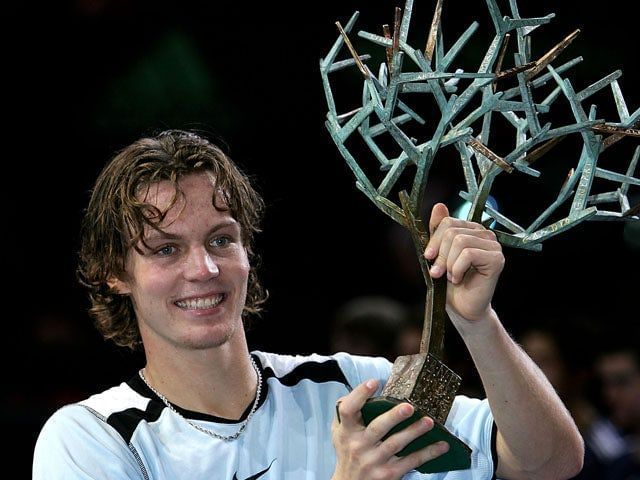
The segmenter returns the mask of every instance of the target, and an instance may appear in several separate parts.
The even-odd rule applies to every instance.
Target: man
[[[595,372],[601,388],[600,392],[607,417],[598,419],[591,431],[592,448],[599,463],[605,472],[601,477],[607,479],[640,479],[640,352],[637,345],[637,334],[629,336],[636,339],[628,343],[621,339],[610,340],[595,358]]]
[[[584,468],[574,480],[629,480],[633,465],[632,457],[624,440],[610,421],[603,417],[585,396],[583,383],[585,376],[582,370],[571,363],[567,353],[571,351],[571,346],[568,342],[575,342],[575,338],[579,337],[581,341],[578,347],[583,347],[586,340],[584,331],[569,328],[566,322],[558,322],[559,317],[546,318],[548,324],[544,325],[541,320],[536,320],[535,324],[528,327],[518,336],[518,340],[524,350],[541,369],[569,410],[583,437],[585,444]],[[587,317],[580,317],[585,324],[593,319]],[[537,313],[534,317],[543,318],[543,314]],[[572,332],[571,336],[565,335],[568,330]]]
[[[388,430],[412,413],[410,404],[401,404],[364,426],[359,412],[367,398],[379,392],[392,367],[386,359],[347,355],[295,357],[249,351],[243,327],[243,315],[257,311],[264,297],[251,268],[254,235],[258,230],[263,203],[242,173],[216,146],[191,132],[171,131],[137,141],[114,157],[98,178],[84,220],[79,271],[92,299],[91,312],[104,336],[131,348],[141,343],[147,362],[137,377],[77,404],[63,407],[49,419],[39,436],[34,455],[34,479],[260,479],[398,479],[425,462],[447,451],[448,445],[438,443],[401,458],[394,454],[434,425],[428,417],[383,440]],[[470,351],[484,381],[488,401],[457,397],[446,425],[473,448],[471,470],[423,476],[413,471],[414,478],[489,479],[495,474],[505,478],[566,478],[580,470],[583,446],[574,423],[549,384],[502,328],[490,303],[504,259],[494,234],[479,225],[450,218],[444,204],[435,205],[429,225],[433,234],[424,255],[433,262],[432,276],[448,275],[448,312]]]
[[[382,356],[393,362],[398,355],[397,344],[399,334],[407,328],[408,322],[408,310],[402,303],[390,297],[380,296],[360,296],[351,299],[343,304],[335,311],[329,336],[329,348],[331,352],[348,352],[352,354],[371,356]]]

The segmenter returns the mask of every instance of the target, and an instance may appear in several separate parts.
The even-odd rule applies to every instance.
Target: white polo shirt
[[[331,438],[331,425],[335,412],[335,401],[365,380],[376,378],[383,384],[390,374],[391,365],[387,360],[339,353],[331,356],[288,356],[256,351],[252,354],[262,372],[263,382],[258,407],[240,437],[231,441],[217,439],[197,430],[165,405],[137,376],[128,381],[78,403],[63,407],[51,416],[41,431],[35,449],[33,471],[33,480],[141,479],[184,480],[210,479],[215,480],[329,480],[334,472],[336,458]],[[487,401],[457,396],[444,426],[472,448],[472,466],[470,470],[431,474],[409,473],[404,479],[445,480],[491,480],[494,476],[495,427]],[[174,407],[187,419],[221,435],[231,435],[238,430],[239,424],[249,413],[251,404],[238,422]]]

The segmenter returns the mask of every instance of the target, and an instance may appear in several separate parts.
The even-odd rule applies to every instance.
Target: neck
[[[172,403],[184,409],[195,411],[233,420],[240,418],[248,406],[254,401],[257,389],[257,376],[252,365],[246,343],[242,349],[228,344],[213,349],[198,351],[175,351],[170,355],[158,355],[145,349],[147,356],[147,363],[144,370],[145,376],[150,385],[163,395]]]

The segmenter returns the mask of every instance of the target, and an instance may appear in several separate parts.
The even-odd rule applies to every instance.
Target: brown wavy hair
[[[242,319],[259,312],[267,296],[259,281],[255,270],[259,260],[253,249],[255,234],[259,232],[264,210],[264,201],[252,186],[249,179],[218,146],[196,133],[179,130],[167,130],[153,137],[142,138],[120,151],[105,167],[97,178],[81,227],[79,262],[77,271],[80,282],[88,288],[91,305],[89,312],[102,335],[118,345],[135,349],[142,343],[132,302],[128,296],[119,294],[109,286],[108,281],[114,278],[124,278],[126,257],[131,248],[138,248],[140,242],[144,243],[144,231],[146,226],[157,229],[167,212],[182,193],[178,183],[181,177],[194,172],[210,172],[215,182],[217,194],[211,200],[215,208],[227,210],[240,224],[242,238],[251,266],[248,281],[247,296]],[[140,192],[159,181],[172,181],[175,191],[172,203],[163,211],[144,201]]]

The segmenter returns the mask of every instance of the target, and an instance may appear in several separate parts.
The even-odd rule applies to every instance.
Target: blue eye
[[[227,236],[219,236],[214,238],[210,241],[210,245],[217,248],[226,247],[231,243],[231,238]]]
[[[168,256],[174,253],[175,251],[175,247],[170,245],[168,245],[156,250],[155,254],[161,256]]]

